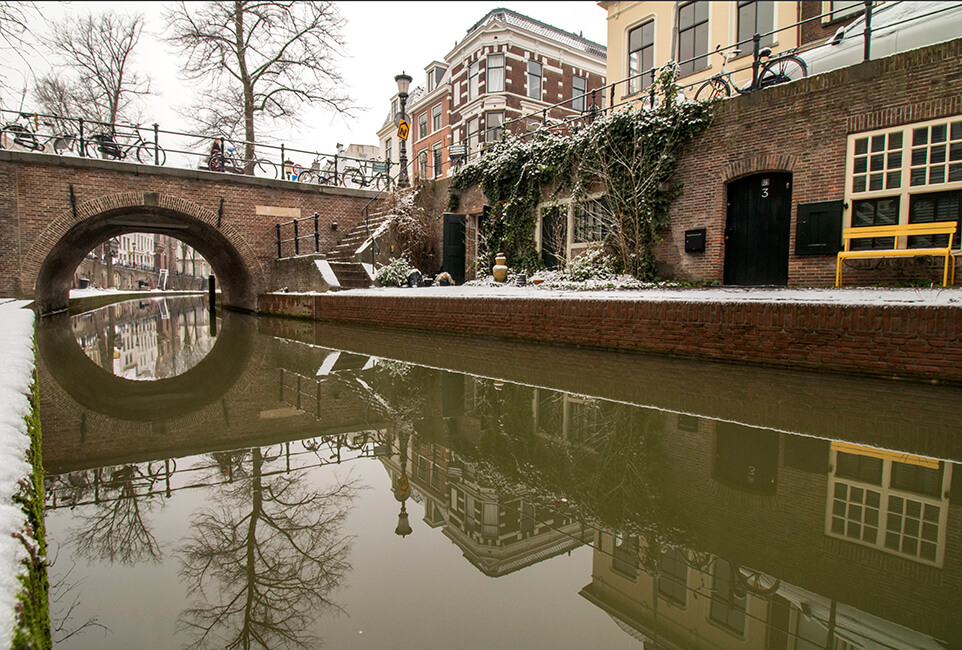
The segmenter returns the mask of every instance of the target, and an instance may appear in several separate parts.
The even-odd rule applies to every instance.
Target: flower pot
[[[495,261],[496,263],[493,268],[492,271],[495,281],[503,283],[506,282],[508,275],[508,268],[506,265],[506,256],[502,253],[497,253]]]

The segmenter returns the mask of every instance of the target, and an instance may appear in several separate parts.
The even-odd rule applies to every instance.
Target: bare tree
[[[184,70],[187,78],[205,83],[198,105],[191,113],[200,132],[211,136],[232,135],[243,125],[246,160],[254,160],[255,125],[294,120],[304,103],[321,103],[338,112],[349,112],[349,101],[340,72],[335,64],[343,49],[343,20],[333,2],[311,1],[294,2],[282,1],[235,0],[231,2],[181,3],[166,15],[171,33],[169,40],[188,58]]]
[[[2,0],[0,4],[0,59],[0,70],[7,70],[13,67],[12,62],[14,58],[19,58],[26,67],[30,68],[30,60],[28,54],[34,49],[31,41],[32,25],[35,21],[39,21],[39,13],[34,2]],[[4,90],[8,86],[5,74],[0,73],[0,90]],[[10,52],[15,56],[7,56]]]
[[[89,14],[81,18],[68,17],[52,26],[51,44],[69,72],[66,76],[44,77],[37,86],[36,95],[44,109],[68,110],[73,114],[81,112],[87,117],[113,126],[121,116],[133,121],[134,104],[136,97],[150,94],[150,78],[132,69],[131,60],[143,29],[144,19],[142,15],[127,16],[110,11],[97,15]]]

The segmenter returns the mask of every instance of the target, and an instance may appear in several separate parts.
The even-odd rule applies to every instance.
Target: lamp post
[[[407,75],[402,70],[402,73],[394,77],[398,87],[398,94],[400,102],[400,114],[402,119],[406,119],[405,108],[406,102],[408,98],[408,91],[413,77]],[[398,187],[403,188],[410,187],[407,166],[406,139],[400,139],[399,159],[400,169],[398,180]]]

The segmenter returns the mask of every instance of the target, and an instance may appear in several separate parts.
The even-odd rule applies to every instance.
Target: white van
[[[962,37],[962,2],[932,1],[905,1],[880,3],[873,7],[871,26],[871,44],[870,59],[875,59],[937,43]],[[863,14],[847,26],[840,28],[826,44],[797,53],[807,64],[809,76],[863,62],[865,18]]]

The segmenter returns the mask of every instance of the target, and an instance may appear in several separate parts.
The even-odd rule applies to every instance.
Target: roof
[[[424,95],[425,91],[424,86],[416,86],[409,94],[405,108],[407,109],[420,99]],[[393,123],[394,117],[390,108],[387,115],[382,125],[382,129],[390,123]]]
[[[537,20],[505,8],[497,8],[492,10],[473,26],[466,31],[468,36],[492,22],[497,20],[523,29],[558,42],[570,48],[606,60],[606,47],[584,38],[580,35],[565,31]]]

